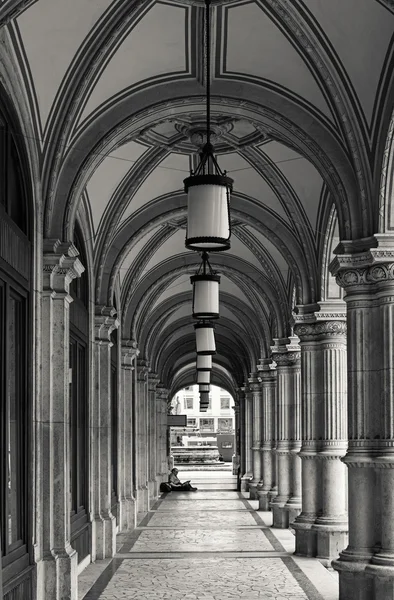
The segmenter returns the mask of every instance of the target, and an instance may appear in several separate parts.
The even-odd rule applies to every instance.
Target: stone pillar
[[[121,353],[121,383],[119,413],[119,471],[120,475],[119,516],[119,531],[133,530],[136,525],[136,504],[134,494],[134,481],[135,479],[133,454],[134,456],[134,446],[133,441],[134,435],[133,404],[134,372],[135,364],[138,354],[136,343],[128,340],[122,340]]]
[[[136,442],[136,456],[137,476],[136,480],[137,486],[137,512],[140,516],[149,510],[148,475],[147,420],[147,413],[148,375],[149,369],[147,361],[138,358],[137,363],[137,385],[135,401]]]
[[[294,394],[294,382],[297,372],[297,364],[300,359],[299,345],[293,337],[274,340],[275,344],[272,348],[273,358],[277,365],[277,375],[278,379],[277,390],[278,431],[276,449],[278,460],[278,494],[270,504],[273,511],[273,526],[277,528],[285,528],[289,526],[289,512],[286,505],[292,495],[292,487],[300,487],[299,482],[295,483],[292,477],[292,463],[290,451],[291,447],[291,436],[290,417],[295,399]]]
[[[148,379],[148,399],[147,408],[148,460],[148,483],[150,504],[156,501],[158,494],[157,471],[157,441],[158,429],[157,425],[158,413],[158,404],[156,396],[156,387],[160,381],[156,373],[149,372]]]
[[[158,466],[159,488],[162,481],[167,482],[168,478],[168,471],[167,438],[167,413],[168,391],[163,385],[158,385],[156,394],[158,405],[160,408],[159,412],[158,449]]]
[[[261,441],[262,417],[262,395],[260,383],[257,373],[253,373],[249,379],[249,386],[252,396],[252,473],[253,477],[249,484],[250,499],[258,499],[257,488],[261,481],[261,453],[260,449]]]
[[[232,469],[233,475],[237,476],[237,483],[238,481],[240,466],[240,409],[239,398],[235,398],[233,410],[234,410],[234,451],[232,459]]]
[[[320,463],[321,511],[312,527],[317,533],[317,558],[327,567],[331,566],[331,561],[338,557],[339,552],[346,547],[348,539],[348,525],[346,495],[347,479],[346,467],[341,459],[345,455],[347,447],[347,363],[346,340],[346,323],[342,321],[323,321],[316,324],[316,332],[320,338],[322,358],[322,372],[319,377],[322,390],[321,414],[322,418],[322,439],[319,445],[318,459]],[[324,313],[318,315],[318,319],[324,319]]]
[[[345,469],[341,459],[345,454],[347,445],[346,366],[346,331],[345,314],[340,307],[333,306],[329,314],[324,311],[301,315],[295,329],[301,339],[303,367],[303,377],[302,381],[304,409],[303,416],[303,427],[304,435],[301,455],[303,459],[303,480],[306,486],[303,495],[303,511],[294,525],[296,532],[296,553],[305,556],[317,556],[325,566],[330,566],[332,560],[346,544],[347,538],[346,491],[346,482]],[[335,315],[337,320],[327,320]]]
[[[308,306],[303,312],[300,308],[301,315],[297,317],[297,323],[293,331],[300,338],[301,354],[301,391],[302,417],[302,438],[301,451],[299,455],[302,461],[302,512],[295,520],[293,528],[296,532],[296,555],[315,557],[317,553],[317,537],[316,532],[312,527],[321,509],[321,499],[319,463],[317,459],[318,445],[318,439],[321,435],[317,420],[320,408],[319,401],[319,378],[321,378],[321,358],[318,341],[309,336],[311,330],[305,321],[314,320],[314,314],[307,314]],[[315,305],[310,310],[315,310],[319,307]]]
[[[42,365],[46,365],[42,372],[42,409],[36,413],[36,431],[40,446],[39,450],[42,461],[42,475],[39,485],[40,492],[37,497],[37,511],[41,533],[41,544],[37,551],[37,582],[38,596],[50,600],[77,600],[77,553],[70,545],[70,433],[69,378],[69,306],[72,301],[69,291],[71,281],[82,274],[84,268],[78,258],[78,252],[71,243],[62,243],[58,240],[44,240],[42,310],[42,326],[41,333]]]
[[[261,383],[262,397],[262,425],[261,452],[261,459],[262,475],[260,484],[257,487],[257,493],[259,501],[259,510],[267,511],[271,509],[269,505],[272,498],[268,495],[272,490],[274,479],[274,473],[273,471],[275,455],[273,452],[273,447],[275,435],[275,421],[274,417],[275,413],[276,381],[276,368],[270,359],[261,359],[258,368]]]
[[[291,473],[291,490],[290,497],[285,507],[289,513],[289,525],[292,525],[295,519],[301,512],[302,481],[301,472],[301,460],[299,455],[301,448],[301,354],[294,354],[292,362],[291,370],[289,374],[289,384],[290,406],[289,410],[290,430],[290,451]],[[293,342],[294,349],[298,346]]]
[[[253,467],[252,458],[252,446],[253,442],[252,435],[252,421],[253,415],[252,394],[250,389],[246,386],[242,390],[244,394],[244,404],[245,408],[244,412],[245,416],[245,440],[244,444],[245,450],[245,471],[242,477],[241,484],[241,491],[249,491],[249,483],[252,477],[252,471]]]
[[[239,449],[240,461],[240,466],[239,479],[238,483],[241,490],[245,492],[245,481],[243,478],[246,472],[246,460],[245,427],[245,409],[246,411],[245,395],[241,387],[238,390],[239,415],[240,423],[240,445]]]
[[[347,307],[348,397],[348,450],[344,460],[348,467],[349,496],[348,500],[349,518],[349,545],[332,564],[339,573],[340,599],[351,598],[363,600],[385,600],[394,596],[394,388],[393,350],[394,330],[394,236],[376,235],[370,239],[341,243],[336,250],[337,256],[329,267],[336,277],[338,284],[344,288]]]
[[[119,323],[115,316],[116,312],[114,308],[108,307],[96,306],[95,319],[95,393],[93,399],[93,407],[91,417],[92,449],[92,470],[94,474],[92,501],[93,507],[92,544],[94,560],[112,557],[116,551],[116,521],[111,511],[112,473],[112,448],[111,441],[112,437],[111,388],[111,351],[112,343],[110,337],[113,330],[118,327]]]

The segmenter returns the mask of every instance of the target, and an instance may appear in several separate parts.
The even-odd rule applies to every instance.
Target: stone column
[[[158,406],[160,407],[159,414],[159,423],[158,438],[159,442],[158,447],[158,466],[159,488],[162,481],[166,482],[168,479],[168,472],[167,439],[167,411],[168,391],[164,386],[159,384],[156,391]]]
[[[158,429],[157,425],[158,411],[158,404],[156,396],[156,387],[160,381],[156,373],[149,372],[148,379],[148,401],[147,408],[148,460],[148,483],[150,504],[156,501],[158,494],[157,471],[157,433]]]
[[[243,390],[239,388],[237,393],[238,397],[239,409],[240,431],[240,445],[239,449],[240,461],[240,468],[238,485],[244,492],[245,485],[243,477],[246,472],[246,455],[245,432],[245,412],[246,408],[245,397]]]
[[[289,412],[290,426],[290,451],[291,473],[291,492],[290,497],[285,507],[289,512],[289,525],[292,525],[296,517],[300,514],[301,510],[302,483],[301,470],[301,460],[299,455],[301,448],[301,354],[300,353],[294,355],[289,376],[289,384],[290,406]],[[294,339],[293,344],[295,350],[297,346]]]
[[[71,243],[62,243],[58,240],[44,240],[43,273],[41,348],[42,353],[42,400],[41,410],[36,413],[36,431],[40,446],[39,450],[42,462],[42,475],[38,488],[40,492],[37,497],[37,511],[41,533],[41,544],[37,551],[37,583],[38,595],[49,600],[77,600],[77,553],[70,545],[70,423],[69,388],[69,306],[72,301],[69,291],[71,281],[82,274],[84,268],[78,258],[78,252]]]
[[[271,500],[269,494],[272,490],[274,481],[273,462],[276,457],[273,451],[273,446],[275,435],[275,428],[274,409],[276,393],[276,368],[271,359],[261,359],[258,368],[261,383],[262,397],[262,427],[261,450],[261,459],[262,475],[260,484],[256,487],[259,501],[259,510],[267,511],[270,510],[269,504]]]
[[[249,379],[249,386],[252,396],[252,473],[253,477],[249,484],[250,499],[258,499],[257,488],[261,481],[261,453],[260,449],[261,443],[262,415],[262,395],[260,383],[257,373],[253,373]]]
[[[113,330],[119,326],[119,321],[115,318],[116,313],[115,309],[110,307],[96,306],[95,317],[95,390],[91,418],[92,452],[92,470],[96,475],[93,480],[93,491],[92,498],[93,510],[92,539],[93,555],[96,560],[111,557],[116,553],[116,521],[111,511],[112,473],[112,446],[111,379],[111,350],[112,344],[110,336]]]
[[[137,512],[140,516],[149,510],[148,475],[147,423],[147,413],[148,375],[149,369],[147,361],[138,358],[137,363],[137,385],[135,401],[136,442],[136,456],[137,476],[136,480],[137,486]]]
[[[332,564],[339,574],[340,599],[351,598],[363,600],[385,600],[394,596],[394,388],[393,350],[394,330],[394,237],[387,235],[376,235],[371,239],[341,243],[335,251],[338,255],[330,266],[332,273],[336,275],[338,284],[344,288],[347,307],[348,397],[348,450],[344,460],[348,467],[349,495],[348,499],[349,525],[349,545]]]
[[[278,494],[272,501],[270,505],[273,511],[273,526],[279,528],[285,528],[289,526],[289,512],[286,505],[292,495],[292,488],[295,484],[292,478],[292,464],[290,452],[291,446],[291,431],[290,424],[291,406],[294,402],[294,379],[296,375],[295,365],[300,359],[299,347],[294,338],[274,339],[275,344],[272,348],[273,358],[277,365],[278,386],[277,390],[278,432],[276,448],[276,452],[278,459]]]
[[[233,475],[237,476],[238,480],[240,465],[240,411],[239,398],[235,398],[233,410],[234,410],[234,451],[232,459],[232,469]]]
[[[133,406],[134,370],[138,352],[136,347],[136,343],[128,340],[122,340],[121,353],[121,383],[119,413],[119,463],[120,483],[119,510],[119,531],[133,530],[136,525],[136,504],[134,494],[134,480],[135,478],[133,461],[134,448],[133,439],[134,435]]]
[[[244,404],[245,408],[244,412],[245,416],[245,466],[245,471],[242,477],[241,484],[241,491],[249,491],[249,483],[252,477],[252,446],[253,442],[252,435],[252,421],[253,415],[252,394],[250,389],[246,386],[242,390],[244,394]]]
[[[348,539],[348,525],[346,495],[347,479],[346,467],[341,459],[345,455],[347,447],[347,378],[346,322],[338,321],[321,321],[316,324],[315,329],[320,338],[320,343],[322,358],[322,372],[319,379],[322,390],[321,414],[322,426],[322,439],[319,444],[318,459],[320,463],[321,511],[312,527],[317,532],[317,558],[327,567],[331,566],[331,561],[338,557],[339,552],[346,547]],[[324,319],[325,315],[318,313],[317,318]]]
[[[345,454],[347,445],[346,436],[347,418],[346,395],[346,329],[345,316],[340,307],[333,306],[330,313],[322,312],[314,312],[297,317],[298,322],[294,331],[300,336],[302,349],[303,431],[302,456],[303,490],[302,512],[293,526],[296,531],[296,553],[300,555],[318,557],[325,566],[330,566],[332,560],[346,543],[347,523],[345,499],[346,489],[345,469],[340,459]],[[325,320],[335,315],[338,321]]]

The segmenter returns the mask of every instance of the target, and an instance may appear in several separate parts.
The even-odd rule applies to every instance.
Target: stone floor
[[[156,503],[134,532],[118,536],[118,552],[114,560],[100,561],[84,570],[79,579],[79,600],[253,600],[338,600],[338,586],[336,576],[328,571],[316,560],[292,556],[294,549],[294,535],[288,530],[276,530],[271,527],[271,513],[256,512],[257,502],[247,500],[248,495],[234,491],[234,479],[227,473],[190,473],[190,477],[198,487],[198,493],[171,493]],[[182,479],[189,479],[188,473],[182,471]]]

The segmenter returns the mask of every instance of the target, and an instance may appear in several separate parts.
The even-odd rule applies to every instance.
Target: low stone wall
[[[174,460],[174,464],[186,464],[190,463],[199,464],[213,464],[219,462],[219,452],[217,446],[191,446],[185,447],[181,446],[172,447],[171,451]]]

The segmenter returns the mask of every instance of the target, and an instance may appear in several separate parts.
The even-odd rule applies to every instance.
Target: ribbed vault
[[[9,92],[16,97],[31,147],[34,143],[43,196],[44,237],[72,242],[76,222],[80,224],[91,264],[87,265],[96,306],[116,306],[121,318],[121,337],[137,344],[141,355],[171,391],[193,382],[193,339],[190,275],[196,270],[199,257],[185,250],[183,242],[186,214],[183,180],[198,158],[195,133],[205,116],[204,68],[201,50],[204,37],[203,0],[112,0],[7,0],[1,5],[2,42],[9,55],[1,67],[5,81],[15,73],[18,81]],[[235,181],[231,205],[233,235],[231,252],[211,257],[213,266],[221,275],[221,318],[218,324],[214,381],[234,394],[260,359],[268,356],[272,339],[291,336],[292,309],[297,306],[337,300],[327,268],[337,241],[365,238],[379,230],[387,231],[389,217],[383,206],[389,193],[380,169],[389,170],[392,134],[387,135],[394,103],[393,68],[394,8],[389,0],[336,0],[315,3],[283,0],[213,1],[212,120],[219,163]]]

